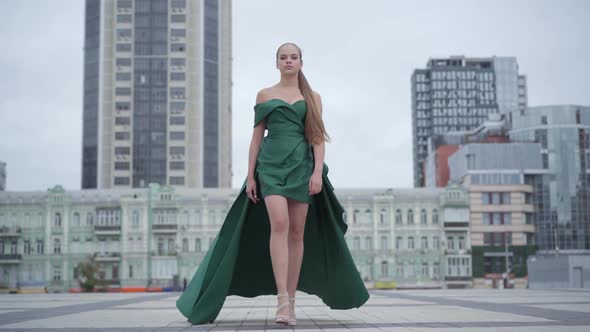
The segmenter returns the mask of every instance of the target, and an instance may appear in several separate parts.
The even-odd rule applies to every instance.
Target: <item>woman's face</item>
[[[280,48],[278,52],[277,63],[277,69],[283,74],[297,74],[302,66],[302,62],[300,57],[298,48],[291,44],[286,44]]]

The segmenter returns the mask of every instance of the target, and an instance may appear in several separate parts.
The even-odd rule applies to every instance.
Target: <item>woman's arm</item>
[[[322,183],[322,177],[323,167],[325,155],[325,142],[318,144],[313,144],[314,158],[315,161],[314,165],[314,169],[310,181],[309,190],[311,195],[317,194],[321,191]],[[321,97],[318,93],[314,92],[313,93],[314,100],[317,107],[321,118],[323,112],[322,107]]]
[[[254,127],[250,145],[249,150],[248,166],[247,181],[247,186],[246,191],[248,198],[252,200],[255,204],[258,200],[256,186],[254,176],[260,145],[262,141],[266,127],[265,120],[264,120]],[[256,100],[256,104],[261,103],[265,98],[263,89],[257,95]]]

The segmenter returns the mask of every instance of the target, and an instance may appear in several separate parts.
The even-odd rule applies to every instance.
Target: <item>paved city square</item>
[[[361,308],[346,311],[330,310],[317,297],[298,293],[297,309],[298,323],[296,330],[323,330],[332,332],[348,330],[357,331],[535,331],[588,331],[590,324],[590,291],[578,290],[460,290],[372,291],[370,301]],[[237,330],[254,331],[284,330],[289,328],[277,326],[273,322],[276,298],[269,296],[258,297],[254,299],[235,297],[228,298],[218,318],[213,324],[193,326],[175,309],[175,301],[180,293],[167,293],[105,294],[96,293],[92,294],[38,294],[32,295],[10,294],[0,295],[0,331],[233,331]]]

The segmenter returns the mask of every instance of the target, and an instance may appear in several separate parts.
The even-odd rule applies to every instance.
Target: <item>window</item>
[[[185,81],[186,77],[184,72],[171,72],[170,75],[172,81]]]
[[[183,161],[174,161],[170,162],[170,169],[173,170],[184,170],[185,168],[185,162]]]
[[[130,168],[130,162],[115,162],[115,170],[129,170]]]
[[[117,43],[116,46],[116,51],[119,52],[131,52],[132,49],[131,44],[127,43]]]
[[[482,235],[484,235],[484,245],[489,246],[504,246],[505,244],[510,245],[512,244],[512,233],[510,232],[486,232]]]
[[[54,254],[61,254],[61,246],[60,239],[54,239]]]
[[[117,40],[120,41],[131,41],[132,31],[131,29],[117,29]]]
[[[408,209],[407,214],[407,220],[408,218],[407,223],[410,224],[414,224],[414,220],[413,211],[412,209]]]
[[[174,23],[184,23],[186,20],[186,16],[184,15],[178,14],[174,14],[176,15],[171,15],[171,22]]]
[[[500,194],[502,193],[495,192],[493,193],[491,193],[491,198],[492,204],[497,205],[501,203],[500,199],[501,195]]]
[[[128,102],[117,102],[115,108],[116,110],[121,111],[126,111],[130,109],[130,103]],[[128,73],[126,74],[131,74],[129,73]]]
[[[115,140],[121,140],[123,141],[130,140],[130,132],[115,132]]]
[[[397,209],[395,213],[395,223],[399,225],[400,224],[402,224],[402,214],[401,210]]]
[[[187,253],[188,251],[188,239],[186,238],[184,238],[182,242],[182,249],[183,253]]]
[[[184,52],[186,47],[184,43],[172,43],[170,46],[170,51],[173,52]]]
[[[184,29],[171,29],[171,40],[173,41],[181,39],[184,39],[186,36],[186,30]]]
[[[422,236],[424,237],[421,237],[421,248],[424,249],[428,249],[428,238],[426,236]]]
[[[57,267],[54,267],[53,272],[53,281],[61,281],[61,268]]]
[[[184,112],[185,108],[185,102],[183,101],[174,101],[170,103],[170,112],[173,114],[178,114]]]
[[[452,236],[447,238],[447,248],[453,250],[454,250],[454,236],[453,238]]]
[[[184,140],[185,138],[185,132],[179,131],[173,131],[171,132],[170,133],[170,140]]]
[[[55,213],[54,218],[54,226],[57,227],[61,227],[61,214],[59,213]]]
[[[439,222],[438,214],[438,210],[437,209],[433,209],[432,214],[432,223],[434,224],[438,224]]]
[[[511,224],[512,216],[513,215],[509,212],[505,212],[504,214],[503,212],[503,217],[502,224],[509,225]]]
[[[119,269],[117,264],[113,265],[111,270],[112,280],[115,280],[119,279]]]
[[[94,215],[90,212],[88,214],[87,212],[86,222],[88,226],[93,225],[94,217]]]
[[[117,15],[117,23],[130,23],[132,20],[132,16],[128,14],[119,14],[121,15]]]
[[[185,123],[185,117],[183,116],[171,116],[170,119],[170,125],[184,125]]]
[[[131,59],[129,58],[116,58],[116,66],[119,67],[130,67],[131,65]]]
[[[173,155],[184,155],[185,153],[185,148],[183,147],[178,147],[172,146],[174,147],[170,147],[170,154]]]
[[[116,117],[115,120],[115,124],[118,125],[130,125],[130,117]]]
[[[25,255],[30,255],[31,253],[31,241],[29,240],[25,240],[24,242],[24,246],[23,251]]]
[[[548,154],[546,153],[542,153],[542,161],[543,167],[544,169],[548,169],[549,167],[549,161]]]
[[[399,236],[397,237],[396,238],[396,249],[402,249],[403,247],[403,237]]]
[[[373,244],[372,237],[368,236],[367,236],[365,240],[365,248],[368,250],[373,250]]]
[[[122,9],[120,8],[124,8],[128,9],[132,8],[132,0],[118,0],[117,3],[117,8]]]
[[[429,268],[428,263],[422,263],[422,269],[421,273],[423,278],[425,278],[429,277]]]
[[[186,6],[186,0],[171,0],[171,7],[174,8],[185,8]]]
[[[384,277],[388,276],[389,274],[388,262],[386,261],[382,261],[381,266],[381,276]]]
[[[131,94],[131,88],[127,87],[116,87],[115,92],[116,96],[130,96]]]
[[[140,220],[139,211],[135,210],[134,210],[132,214],[132,226],[136,227],[139,226],[140,222]]]
[[[184,185],[185,183],[185,177],[175,176],[173,176],[169,178],[170,185]]]
[[[440,264],[437,262],[436,261],[433,265],[433,279],[438,280],[440,273]]]
[[[184,69],[185,65],[186,65],[186,60],[183,58],[171,58],[171,69],[181,70]]]
[[[44,254],[44,241],[42,240],[37,240],[37,254]]]
[[[433,239],[433,248],[435,249],[439,249],[440,247],[440,240],[438,236],[434,236]]]
[[[170,90],[170,94],[172,99],[185,99],[185,88],[181,87],[172,87]]]
[[[74,226],[80,226],[80,214],[77,212],[75,212],[73,216],[73,222]]]
[[[357,250],[360,249],[360,237],[357,236],[353,238],[353,249]]]
[[[420,220],[421,218],[421,224],[427,224],[427,213],[425,209],[422,209],[421,211],[421,215]]]
[[[388,250],[388,237],[386,236],[381,236],[381,249],[384,250]]]
[[[371,223],[373,222],[372,211],[371,209],[366,209],[365,212],[365,218],[366,216],[365,222]]]
[[[114,180],[114,185],[128,185],[130,184],[130,180],[129,177],[115,177]]]
[[[458,240],[458,249],[461,250],[465,249],[465,238],[463,237],[459,237]]]
[[[358,222],[360,211],[356,209],[353,212],[353,224],[359,223]]]
[[[197,252],[201,252],[201,239],[197,238],[196,240],[195,238],[195,251]]]
[[[410,236],[409,238],[408,236],[408,249],[414,249],[414,237]]]
[[[122,73],[116,73],[116,80],[119,81],[130,81],[131,79],[131,73],[129,72],[126,72]]]

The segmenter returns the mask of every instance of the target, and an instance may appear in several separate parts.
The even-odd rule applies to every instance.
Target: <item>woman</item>
[[[177,308],[194,324],[213,322],[221,309],[226,296],[237,295],[248,297],[277,294],[276,324],[296,326],[295,307],[296,289],[319,296],[332,309],[347,309],[361,306],[370,298],[348,250],[344,237],[347,227],[343,219],[343,209],[337,200],[327,176],[328,169],[324,162],[325,142],[329,139],[322,121],[322,106],[320,96],[311,89],[302,71],[301,49],[293,43],[280,45],[276,55],[276,65],[281,74],[280,81],[275,85],[260,91],[256,97],[254,129],[249,152],[248,177],[226,218],[217,238],[203,260],[185,291],[177,301]],[[267,128],[268,135],[263,137]]]

